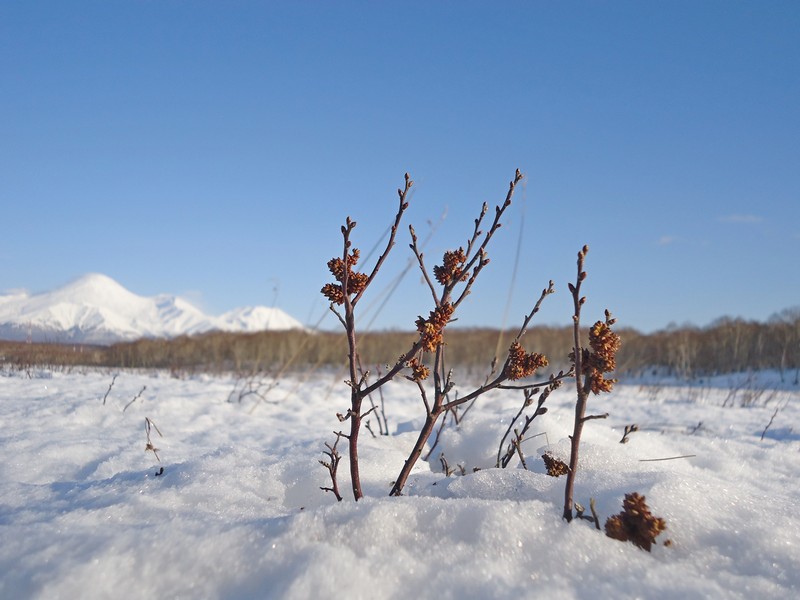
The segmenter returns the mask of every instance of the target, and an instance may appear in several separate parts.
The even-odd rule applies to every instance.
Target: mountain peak
[[[251,307],[230,311],[220,317],[207,315],[182,298],[164,294],[153,297],[138,296],[110,277],[99,273],[88,273],[53,291],[32,295],[12,295],[0,296],[0,339],[105,344],[147,337],[172,337],[215,330],[238,331],[302,328],[301,324],[280,309],[264,307]]]

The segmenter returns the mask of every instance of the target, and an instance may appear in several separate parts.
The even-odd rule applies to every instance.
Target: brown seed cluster
[[[411,369],[412,373],[411,378],[415,381],[422,381],[427,379],[430,374],[430,370],[416,358],[412,358],[407,364],[407,367]]]
[[[544,355],[537,353],[527,353],[519,342],[516,341],[511,344],[505,369],[505,374],[508,379],[517,380],[532,375],[539,369],[548,365],[548,359]]]
[[[621,346],[621,338],[610,329],[616,320],[607,317],[606,321],[598,321],[589,329],[589,341],[591,350],[587,349],[582,349],[582,372],[589,377],[591,391],[595,394],[602,392],[610,392],[617,381],[616,379],[605,379],[604,374],[614,371],[616,367],[616,354]],[[574,352],[570,352],[569,358],[574,362]]]
[[[596,394],[603,392],[610,392],[617,379],[605,379],[603,374],[614,371],[616,367],[616,354],[621,346],[621,338],[611,330],[610,326],[614,321],[609,322],[597,321],[590,330],[589,335],[591,351],[588,362],[588,366],[590,370],[592,392]]]
[[[357,294],[365,289],[368,278],[368,275],[353,270],[353,266],[357,265],[360,255],[359,251],[356,247],[346,259],[347,265],[341,258],[337,257],[330,260],[327,264],[328,268],[335,278],[341,284],[328,283],[321,289],[321,293],[334,304],[344,304],[344,299],[343,284],[346,270],[347,272],[347,294],[352,295]]]
[[[569,468],[566,463],[548,453],[543,453],[542,457],[549,476],[557,477],[568,474]]]
[[[666,523],[663,518],[653,516],[645,501],[645,497],[637,493],[626,494],[623,503],[623,512],[608,518],[605,524],[605,531],[607,536],[621,541],[630,541],[639,547],[649,552],[657,536],[667,528]]]
[[[431,311],[427,320],[420,315],[416,321],[416,326],[418,331],[421,335],[422,345],[422,349],[427,352],[434,352],[437,347],[443,343],[443,329],[449,322],[455,308],[448,301],[436,307],[434,311]]]
[[[437,281],[442,285],[446,285],[452,282],[462,281],[466,281],[468,276],[463,267],[466,262],[466,257],[463,248],[459,247],[458,251],[445,251],[443,259],[443,265],[439,266],[434,266],[434,274]]]

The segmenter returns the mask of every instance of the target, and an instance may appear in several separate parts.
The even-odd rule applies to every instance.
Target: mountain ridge
[[[97,273],[88,273],[52,291],[35,294],[17,291],[0,296],[0,339],[14,341],[81,343],[104,345],[143,338],[169,338],[217,330],[251,332],[269,329],[279,330],[303,328],[301,323],[280,309],[263,306],[237,308],[218,316],[208,315],[185,299],[178,296],[163,294],[151,297],[140,296],[130,291],[110,277]]]

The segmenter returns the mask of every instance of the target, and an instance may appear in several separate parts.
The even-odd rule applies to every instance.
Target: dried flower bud
[[[505,369],[505,376],[512,380],[516,380],[533,375],[538,369],[548,365],[548,360],[544,355],[537,353],[527,353],[519,342],[516,341],[511,344]]]
[[[358,294],[365,289],[368,279],[368,275],[353,270],[352,267],[357,264],[360,254],[358,249],[354,248],[351,253],[346,257],[346,266],[344,261],[338,257],[332,258],[327,264],[330,271],[338,282],[343,284],[347,270],[347,294],[350,295]],[[330,283],[321,288],[321,293],[325,296],[332,302],[336,304],[342,304],[344,300],[343,286]]]
[[[332,303],[340,305],[344,303],[344,296],[342,292],[342,286],[330,283],[328,283],[321,289],[321,293]]]
[[[663,518],[653,516],[645,501],[645,497],[637,493],[625,494],[622,512],[607,519],[605,526],[606,536],[622,541],[630,541],[639,547],[649,552],[657,536],[667,528],[666,523]]]
[[[459,247],[458,251],[448,251],[444,253],[443,262],[443,266],[434,266],[434,274],[437,281],[442,285],[446,285],[452,282],[462,281],[466,281],[467,275],[464,271],[463,267],[466,262],[466,257],[463,248]]]
[[[614,384],[618,381],[614,379],[605,379],[604,374],[616,370],[616,354],[621,346],[621,338],[611,330],[610,326],[614,320],[607,320],[606,322],[598,321],[589,329],[589,339],[591,350],[582,348],[581,357],[581,370],[583,374],[590,378],[590,389],[595,394],[612,391]],[[574,351],[569,354],[569,358],[575,365],[575,356]]]
[[[569,470],[568,465],[559,459],[546,452],[542,456],[542,458],[546,467],[548,475],[555,477],[568,474]]]
[[[430,374],[430,370],[426,366],[419,362],[418,358],[413,358],[406,364],[412,371],[411,378],[416,381],[422,381],[427,379]]]
[[[435,310],[431,311],[427,320],[420,316],[416,321],[417,330],[421,334],[423,350],[427,352],[433,352],[439,345],[443,344],[443,329],[449,322],[455,308],[448,302],[436,307]]]

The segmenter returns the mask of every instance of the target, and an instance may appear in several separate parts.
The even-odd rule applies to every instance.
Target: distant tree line
[[[132,368],[168,369],[177,372],[221,372],[292,371],[344,365],[348,346],[342,333],[292,330],[251,333],[216,332],[195,336],[184,336],[172,339],[148,339],[102,346],[0,342],[0,363],[7,368],[27,369],[33,366]],[[748,370],[776,369],[784,380],[797,383],[800,376],[800,306],[776,313],[766,323],[725,317],[705,327],[674,326],[646,335],[632,329],[619,329],[624,344],[617,357],[619,375],[638,374],[654,369],[687,379]],[[514,333],[488,329],[451,329],[446,332],[448,364],[471,371],[485,369],[495,355],[503,356]],[[384,331],[364,334],[359,344],[364,370],[394,363],[416,332]],[[566,368],[572,342],[571,327],[532,327],[526,337],[526,346],[549,357],[552,369]]]

